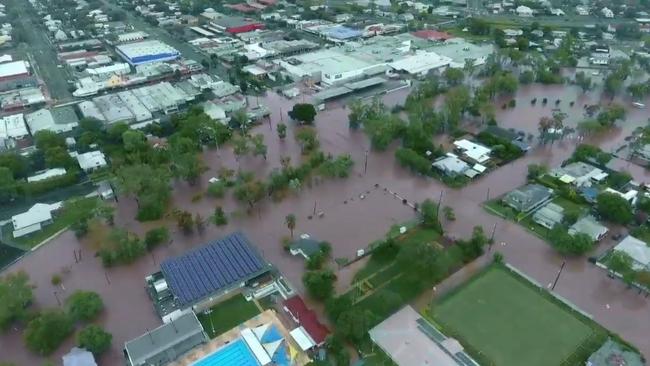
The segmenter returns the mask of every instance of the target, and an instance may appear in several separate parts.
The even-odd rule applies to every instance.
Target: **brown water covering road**
[[[350,153],[356,162],[353,175],[349,179],[304,183],[300,193],[291,194],[280,202],[263,202],[248,215],[229,193],[222,201],[206,197],[194,203],[191,198],[206,187],[208,178],[215,175],[221,166],[254,171],[261,176],[280,166],[281,156],[291,156],[294,163],[300,160],[300,152],[293,139],[293,127],[284,142],[279,142],[274,127],[282,119],[287,123],[286,111],[295,103],[271,93],[259,101],[273,108],[272,129],[266,123],[256,127],[252,133],[263,133],[269,150],[266,163],[261,157],[246,157],[237,162],[229,149],[206,151],[205,160],[210,169],[203,177],[198,187],[192,187],[183,182],[175,182],[174,205],[208,217],[218,203],[232,216],[229,225],[223,229],[208,224],[204,233],[186,236],[174,231],[172,244],[158,248],[132,265],[104,270],[87,245],[79,243],[71,233],[67,232],[12,266],[8,271],[27,270],[36,286],[36,307],[57,307],[56,290],[61,300],[75,289],[93,290],[101,294],[107,306],[100,321],[114,336],[112,349],[100,360],[102,365],[120,365],[122,361],[121,349],[124,342],[160,324],[144,289],[144,276],[159,269],[160,261],[235,230],[242,230],[300,291],[304,263],[281,250],[280,239],[289,233],[284,223],[286,214],[295,213],[298,218],[296,233],[311,233],[315,238],[332,242],[334,257],[352,257],[358,249],[383,235],[392,224],[413,218],[413,211],[381,188],[387,188],[415,202],[428,198],[437,200],[443,190],[442,204],[454,208],[458,220],[445,224],[447,232],[457,236],[468,236],[475,225],[482,225],[489,234],[497,222],[494,250],[503,252],[507,260],[541,283],[552,283],[563,259],[545,243],[519,226],[488,214],[479,205],[489,197],[496,197],[524,183],[527,163],[557,165],[571,154],[578,141],[568,139],[544,146],[537,146],[525,157],[488,175],[459,190],[451,189],[432,179],[417,178],[395,164],[392,150],[381,153],[371,152],[368,158],[368,168],[364,175],[365,152],[369,145],[362,132],[348,130],[346,109],[331,105],[317,116],[317,126],[323,150],[337,154]],[[650,356],[650,321],[648,300],[609,277],[584,259],[569,260],[556,288],[557,292],[593,315],[596,320],[638,346],[646,356]],[[13,330],[0,336],[0,359],[30,366],[42,363],[42,359],[26,351],[18,330]],[[515,127],[536,133],[541,106],[531,107],[522,101],[514,110],[498,111],[503,127]],[[122,197],[117,208],[116,223],[140,234],[161,223],[143,225],[133,220],[136,202]],[[72,271],[63,279],[66,290],[56,289],[50,284],[51,275],[68,265]],[[561,91],[538,86],[522,90],[517,97],[523,100],[530,99],[531,93],[555,95]],[[607,148],[617,146],[627,134],[620,131],[595,140]],[[630,110],[628,120],[622,129],[626,131],[645,124],[646,118],[636,118],[645,111]],[[403,90],[384,96],[387,104],[402,103],[408,91]],[[51,359],[58,361],[73,343],[70,338]],[[345,270],[338,273],[340,283],[349,283],[353,271]],[[578,113],[569,113],[567,126],[581,118],[581,106]],[[81,263],[74,263],[74,249],[82,249],[83,257]],[[323,211],[324,217],[308,219],[313,213],[315,202],[317,211]],[[642,181],[646,171],[634,169],[635,178]],[[613,243],[605,242],[598,251]]]

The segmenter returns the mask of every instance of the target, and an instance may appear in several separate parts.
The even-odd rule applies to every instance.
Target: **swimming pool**
[[[260,366],[253,354],[249,349],[245,342],[240,338],[225,346],[193,364],[193,366]]]

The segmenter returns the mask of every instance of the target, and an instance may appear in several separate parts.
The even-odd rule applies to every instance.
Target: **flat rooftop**
[[[151,55],[166,54],[177,54],[180,52],[172,47],[160,41],[156,40],[147,40],[142,42],[129,43],[116,46],[116,49],[126,56],[130,58],[140,57],[145,56]]]
[[[350,55],[331,49],[325,49],[305,54],[291,57],[290,59],[296,59],[302,63],[298,65],[294,65],[310,73],[321,72],[324,74],[338,74],[365,68],[373,66],[373,64],[359,59]]]

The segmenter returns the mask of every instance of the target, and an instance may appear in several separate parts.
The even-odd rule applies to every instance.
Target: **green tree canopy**
[[[438,213],[438,205],[429,199],[427,199],[421,203],[419,207],[420,212],[420,216],[422,220],[424,226],[432,228],[438,231],[438,232],[442,232],[442,227],[439,220]]]
[[[314,121],[317,113],[314,105],[306,103],[298,103],[293,106],[292,110],[288,112],[289,117],[293,119],[301,122],[307,124],[312,124]]]
[[[323,270],[309,271],[304,274],[302,279],[309,296],[317,300],[322,301],[326,300],[332,297],[334,293],[334,284],[336,280],[336,276],[332,270],[328,269],[321,269]]]
[[[29,322],[24,332],[25,341],[29,349],[41,355],[48,355],[55,351],[66,339],[73,332],[73,320],[65,313],[59,310],[45,310]]]
[[[82,347],[91,352],[96,356],[100,355],[110,348],[112,340],[112,335],[99,326],[97,325],[91,324],[80,331],[77,336],[77,342],[81,348]]]
[[[600,216],[609,221],[620,224],[627,224],[633,220],[633,210],[631,204],[621,196],[615,193],[604,192],[597,195],[596,209]]]
[[[25,316],[26,307],[30,304],[33,298],[32,288],[29,277],[25,272],[20,271],[12,273],[0,278],[0,329],[5,330],[10,326],[12,322]]]
[[[88,321],[92,320],[102,311],[104,306],[101,298],[97,293],[90,291],[77,290],[66,299],[66,307],[71,317],[76,320],[84,321]]]
[[[587,235],[582,233],[578,233],[574,235],[569,234],[566,227],[562,225],[557,225],[549,232],[549,241],[556,250],[562,254],[569,255],[580,255],[585,253],[592,249],[594,245],[593,239]]]

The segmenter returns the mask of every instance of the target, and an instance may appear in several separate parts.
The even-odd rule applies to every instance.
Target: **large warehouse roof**
[[[238,232],[211,242],[182,256],[165,260],[161,265],[161,269],[171,291],[183,305],[190,305],[208,296],[217,294],[231,287],[265,272],[269,267],[246,237],[242,233]]]
[[[176,49],[162,42],[155,40],[148,40],[144,41],[119,45],[116,48],[125,55],[131,58],[166,53],[179,53]]]
[[[19,75],[28,74],[28,70],[29,64],[25,61],[16,61],[10,62],[0,64],[0,78],[9,77]]]

